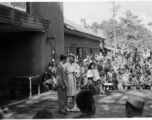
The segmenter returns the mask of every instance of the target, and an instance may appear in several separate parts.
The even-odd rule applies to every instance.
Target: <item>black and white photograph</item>
[[[0,1],[0,119],[93,119],[98,118],[102,119],[107,118],[148,118],[152,117],[152,1],[128,1],[88,0],[54,1],[50,0],[44,1],[3,1]]]

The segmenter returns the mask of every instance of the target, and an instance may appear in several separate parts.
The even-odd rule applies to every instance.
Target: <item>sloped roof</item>
[[[71,30],[76,31],[83,33],[85,33],[93,36],[96,37],[103,39],[106,39],[104,37],[95,33],[94,33],[91,31],[85,28],[84,28],[77,24],[65,18],[64,17],[64,21],[65,27]]]

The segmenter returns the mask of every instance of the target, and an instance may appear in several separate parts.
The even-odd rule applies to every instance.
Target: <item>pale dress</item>
[[[76,79],[75,75],[76,69],[75,63],[69,64],[71,63],[66,63],[64,66],[65,69],[67,74],[68,87],[67,90],[67,96],[72,97],[70,96],[75,96],[76,94]]]

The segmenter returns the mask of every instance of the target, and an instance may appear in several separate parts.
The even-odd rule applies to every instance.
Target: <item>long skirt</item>
[[[93,78],[88,78],[88,80],[89,84],[91,84],[94,88],[95,86],[95,81],[94,83]]]
[[[57,88],[58,95],[59,109],[60,110],[62,110],[66,107],[67,103],[67,90],[65,88],[64,90],[60,87]]]
[[[76,79],[74,75],[75,74],[69,73],[67,77],[68,77],[68,85],[67,92],[67,96],[72,97],[70,96],[75,96],[76,94]]]

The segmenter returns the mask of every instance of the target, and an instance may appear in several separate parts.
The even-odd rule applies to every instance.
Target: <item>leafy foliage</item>
[[[104,20],[99,24],[96,22],[93,23],[91,27],[92,30],[96,33],[98,33],[98,31],[102,31],[103,33],[106,37],[108,42],[112,44],[113,44],[114,40],[114,35],[113,31],[114,27],[113,26],[113,22],[115,22],[115,28],[116,36],[118,43],[128,43],[134,41],[134,43],[147,45],[151,45],[151,33],[142,23],[141,25],[142,20],[138,18],[140,17],[136,15],[135,15],[129,10],[128,10],[124,13],[124,17],[121,17],[119,22],[115,21],[117,20],[110,19],[106,21],[107,20]],[[149,23],[150,28],[152,25],[152,23]]]

